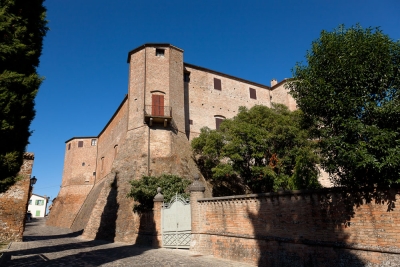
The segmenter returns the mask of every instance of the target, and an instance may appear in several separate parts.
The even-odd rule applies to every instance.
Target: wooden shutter
[[[218,118],[216,118],[216,129],[218,130],[220,127],[220,125],[223,120],[224,119]]]
[[[216,78],[214,78],[214,89],[219,90],[223,89],[222,88],[221,84],[221,80]]]
[[[256,90],[252,88],[249,88],[250,94],[250,98],[253,99],[257,99],[256,94]]]
[[[162,95],[152,95],[152,115],[155,116],[164,116],[164,96]]]
[[[78,141],[78,147],[83,147],[83,141]]]

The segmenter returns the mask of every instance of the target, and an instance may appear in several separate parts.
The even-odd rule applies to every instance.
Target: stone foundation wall
[[[197,221],[193,222],[191,250],[201,253],[232,260],[263,266],[366,266],[400,266],[400,208],[395,208],[389,212],[387,203],[376,202],[355,204],[350,211],[345,210],[340,200],[340,195],[331,190],[322,190],[314,193],[295,191],[289,193],[250,195],[217,198],[199,199],[192,209],[197,215]],[[391,192],[394,202],[400,201],[400,191]],[[334,202],[333,206],[326,205]]]
[[[22,241],[28,204],[31,193],[30,180],[32,172],[34,157],[34,153],[25,153],[23,164],[18,175],[20,175],[21,179],[4,193],[0,194],[0,242]]]

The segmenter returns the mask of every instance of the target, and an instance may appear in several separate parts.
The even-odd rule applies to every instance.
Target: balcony
[[[165,128],[169,124],[172,119],[172,107],[168,106],[166,106],[146,105],[144,111],[144,117],[146,124],[147,122],[150,127],[154,124],[163,124]]]

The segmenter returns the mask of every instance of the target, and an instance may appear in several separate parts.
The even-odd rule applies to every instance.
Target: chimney
[[[278,82],[277,81],[275,78],[271,80],[271,87],[275,86]]]

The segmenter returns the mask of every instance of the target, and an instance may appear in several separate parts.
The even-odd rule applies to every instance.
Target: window
[[[68,145],[68,149],[69,151],[71,147],[71,143],[69,143]]]
[[[29,200],[28,206],[29,205],[33,204],[32,203],[32,200]]]
[[[189,120],[189,125],[193,125],[193,120]]]
[[[155,116],[164,116],[164,95],[154,95],[153,93],[152,98],[152,115]]]
[[[36,200],[35,203],[35,205],[42,206],[40,205],[44,205],[44,200]]]
[[[98,145],[97,144],[97,140],[96,139],[92,139],[91,141],[91,145],[94,146]]]
[[[216,90],[220,90],[222,89],[221,84],[221,80],[216,78],[214,78],[214,89]]]
[[[116,156],[118,151],[118,145],[115,145],[114,148],[114,160]]]
[[[78,141],[78,147],[83,147],[83,141]]]
[[[101,171],[103,171],[104,163],[104,157],[102,157],[101,160]]]
[[[221,122],[225,119],[223,118],[219,118],[217,117],[215,118],[216,122],[216,130],[219,130]]]
[[[253,99],[257,99],[256,94],[256,90],[252,88],[249,88],[250,94],[250,98]]]
[[[40,216],[40,210],[36,210],[36,212],[35,216]]]
[[[184,82],[190,82],[190,72],[185,72],[184,75]]]
[[[83,161],[82,166],[85,166],[85,162],[84,163]]]
[[[163,49],[156,48],[156,56],[161,57],[163,57],[165,52],[165,50]]]

